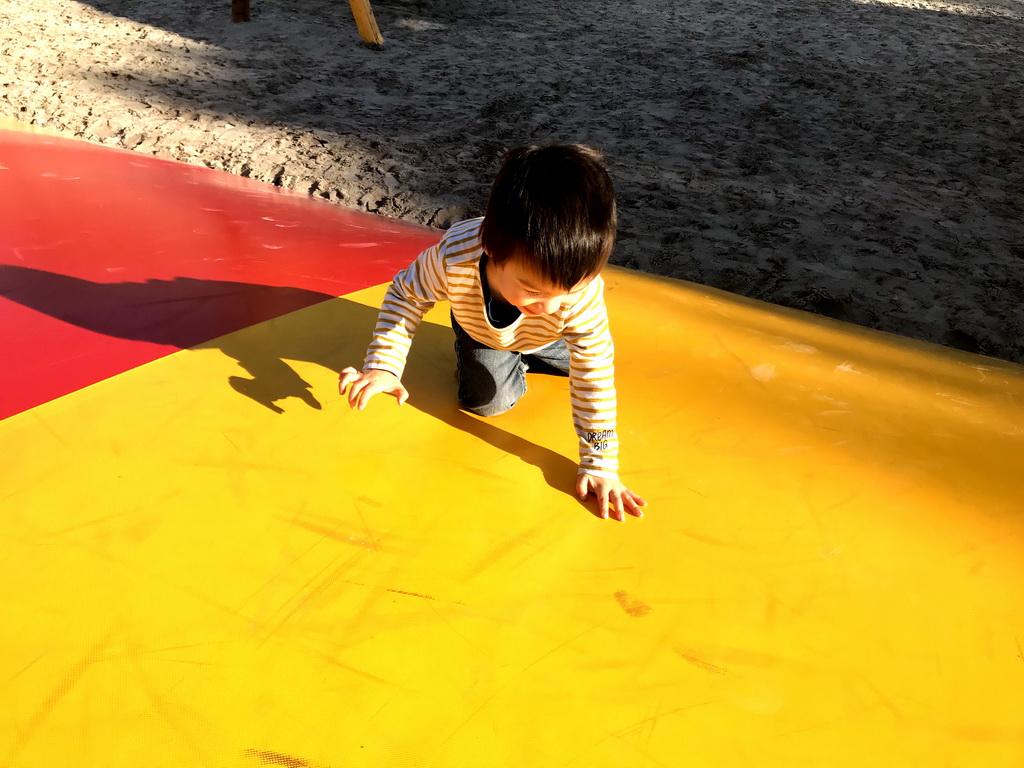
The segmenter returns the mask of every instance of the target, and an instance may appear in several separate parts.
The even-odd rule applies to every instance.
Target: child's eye
[[[531,296],[540,296],[542,292],[530,291],[526,291],[526,295]]]

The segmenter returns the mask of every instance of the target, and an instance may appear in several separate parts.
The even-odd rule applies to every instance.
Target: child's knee
[[[460,405],[463,409],[483,417],[493,417],[511,410],[526,392],[524,366],[519,362],[515,367],[496,377],[488,370],[484,370],[479,366],[460,366],[458,373],[459,377],[458,398]]]
[[[464,400],[460,401],[460,404],[463,409],[479,416],[488,418],[503,414],[511,410],[516,404],[519,398],[515,398],[510,402],[496,398],[484,403],[476,402],[468,402]]]

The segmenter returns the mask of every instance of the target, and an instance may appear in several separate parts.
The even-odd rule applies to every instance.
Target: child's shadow
[[[76,326],[113,337],[177,347],[218,349],[238,362],[250,377],[230,376],[227,382],[236,392],[277,413],[285,413],[279,402],[295,397],[314,408],[322,408],[311,387],[286,361],[305,361],[326,367],[337,374],[346,365],[360,366],[376,320],[378,309],[316,291],[227,281],[179,278],[141,282],[99,283],[27,267],[0,264],[0,293],[6,298]],[[410,393],[409,405],[538,467],[552,488],[572,494],[577,467],[568,458],[460,411],[456,405],[452,329],[425,321],[420,325],[404,379]]]
[[[309,385],[287,362],[302,361],[322,366],[336,373],[346,366],[361,367],[377,318],[378,309],[344,298],[338,298],[284,319],[273,320],[239,333],[196,346],[200,348],[215,347],[236,360],[250,377],[231,376],[228,382],[235,390],[270,410],[283,414],[280,403],[290,398],[296,398],[315,408],[322,408]],[[471,434],[501,450],[539,468],[550,486],[569,494],[573,493],[577,469],[575,463],[554,451],[522,438],[460,410],[457,406],[453,333],[450,327],[424,321],[418,328],[403,380],[411,395],[407,404],[459,430]]]

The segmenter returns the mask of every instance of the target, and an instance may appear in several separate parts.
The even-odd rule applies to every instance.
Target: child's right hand
[[[385,393],[396,397],[399,405],[404,404],[408,398],[408,392],[398,377],[387,371],[379,369],[370,369],[362,371],[358,371],[352,367],[347,367],[341,371],[339,381],[339,394],[344,395],[347,387],[349,406],[362,411],[373,396],[380,393]]]

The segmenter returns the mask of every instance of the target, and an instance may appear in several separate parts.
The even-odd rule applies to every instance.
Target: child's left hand
[[[642,517],[643,513],[640,508],[647,505],[646,501],[637,494],[626,487],[616,475],[612,477],[602,477],[586,473],[582,473],[577,476],[576,491],[581,500],[586,500],[588,496],[594,496],[597,500],[597,510],[600,517],[605,519],[609,517],[609,509],[613,519],[623,523],[625,513],[638,517]]]

